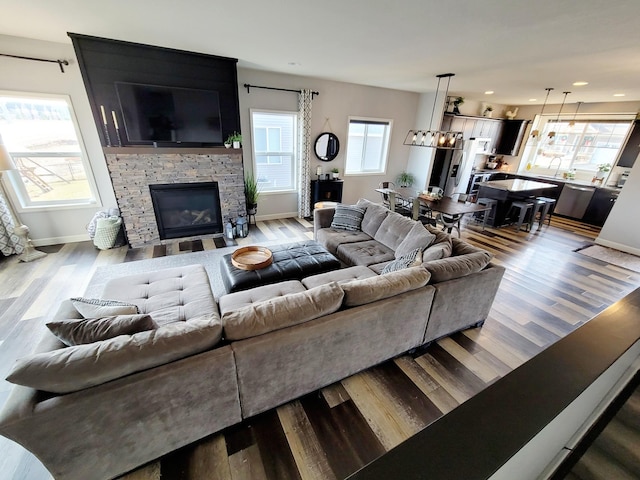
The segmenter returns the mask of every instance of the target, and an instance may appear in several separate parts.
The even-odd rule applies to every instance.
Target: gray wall
[[[311,138],[313,143],[321,132],[330,130],[338,136],[340,143],[340,153],[332,162],[320,162],[312,152],[311,171],[314,180],[317,165],[322,166],[325,174],[335,167],[339,168],[341,178],[345,179],[343,198],[344,203],[355,203],[360,197],[379,202],[380,196],[374,190],[382,180],[393,180],[405,168],[411,148],[401,145],[408,130],[413,127],[420,96],[416,93],[365,86],[307,77],[287,75],[248,69],[238,69],[240,110],[243,138],[245,168],[250,169],[252,164],[250,109],[298,111],[298,94],[252,88],[249,94],[241,85],[248,84],[298,90],[304,88],[319,92],[313,101]],[[385,175],[356,175],[344,176],[347,142],[348,116],[354,116],[393,119],[387,171]],[[297,194],[288,194],[267,193],[261,194],[257,219],[276,218],[297,215]]]
[[[74,108],[99,193],[99,203],[91,206],[42,209],[35,211],[23,211],[18,208],[18,214],[23,223],[29,226],[34,245],[43,245],[89,239],[86,228],[96,211],[104,207],[115,207],[116,203],[101,147],[91,113],[87,96],[72,46],[68,45],[0,35],[0,49],[2,53],[51,59],[68,59],[70,63],[62,74],[56,64],[0,57],[0,91],[10,91],[44,93],[68,95]],[[5,185],[6,190],[11,190],[11,186]]]

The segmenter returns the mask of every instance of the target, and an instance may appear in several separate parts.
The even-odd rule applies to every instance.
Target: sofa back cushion
[[[453,251],[452,237],[447,233],[434,228],[430,226],[426,226],[429,232],[435,235],[435,238],[429,247],[423,251],[423,262],[427,262],[444,258],[451,256]]]
[[[436,235],[427,230],[420,222],[415,222],[415,223],[407,235],[395,250],[395,258],[397,259],[411,252],[416,249],[419,249],[421,253],[435,241]]]
[[[425,286],[429,281],[431,274],[421,266],[407,268],[383,275],[359,280],[355,280],[341,284],[345,297],[344,304],[348,307],[353,307],[370,303],[404,293]]]
[[[395,251],[402,242],[407,236],[416,223],[416,222],[409,218],[391,211],[384,220],[375,234],[374,239],[387,247]]]
[[[431,283],[435,283],[447,281],[475,273],[481,271],[491,262],[492,255],[489,251],[479,251],[477,252],[460,255],[456,255],[441,259],[423,263],[423,267],[429,271],[431,275]]]
[[[225,337],[228,340],[238,340],[252,337],[305,322],[337,311],[342,305],[344,292],[335,281],[303,292],[289,294],[253,304],[248,306],[225,312],[222,317]]]
[[[202,352],[216,345],[221,339],[222,327],[219,317],[217,313],[181,322],[174,322],[155,329],[130,335],[121,335],[107,340],[38,353],[19,359],[7,378],[10,382],[53,393],[67,393],[91,387],[133,373],[161,365]]]
[[[138,314],[134,315],[121,315],[98,318],[69,319],[53,320],[46,324],[50,331],[66,345],[71,346],[82,344],[86,344],[113,338],[120,335],[129,335],[157,328],[157,326],[150,316],[145,314]]]
[[[358,200],[357,205],[365,209],[365,213],[362,220],[361,229],[364,233],[368,234],[370,237],[374,237],[380,226],[390,212],[388,209],[383,206],[362,198]]]

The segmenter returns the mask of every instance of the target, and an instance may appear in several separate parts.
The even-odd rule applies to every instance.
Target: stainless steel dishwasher
[[[593,195],[595,191],[595,187],[587,187],[568,184],[565,184],[558,200],[554,213],[577,219],[582,219]]]

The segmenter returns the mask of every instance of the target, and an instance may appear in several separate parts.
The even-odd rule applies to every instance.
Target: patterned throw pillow
[[[422,248],[417,248],[391,262],[385,266],[381,273],[383,275],[388,273],[393,272],[407,268],[411,266],[416,266],[422,264]]]
[[[77,311],[85,318],[97,318],[116,315],[120,315],[135,314],[139,313],[138,309],[136,305],[116,300],[112,300],[91,298],[76,297],[70,299]]]
[[[331,226],[331,228],[352,231],[361,231],[361,224],[366,210],[356,205],[349,205],[337,204]]]

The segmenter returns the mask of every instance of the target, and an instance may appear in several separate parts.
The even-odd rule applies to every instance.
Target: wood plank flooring
[[[244,479],[342,479],[405,440],[573,330],[640,285],[640,274],[575,253],[576,249],[591,243],[598,233],[598,229],[555,216],[550,225],[519,233],[510,228],[484,230],[471,222],[462,228],[462,238],[495,254],[494,262],[506,267],[506,272],[489,317],[483,327],[457,333],[411,355],[404,355],[246,421],[172,453],[121,478],[128,480],[219,479],[239,480]],[[16,358],[29,352],[36,342],[43,325],[63,299],[83,292],[97,266],[224,247],[225,239],[206,239],[192,242],[175,242],[139,249],[118,248],[100,252],[87,242],[48,247],[48,257],[25,265],[12,257],[0,260],[0,374],[3,379]],[[37,460],[22,448],[0,436],[0,479],[44,479],[51,478]],[[241,245],[277,240],[285,242],[312,238],[312,224],[301,218],[258,222],[252,229],[249,237],[236,242]],[[4,380],[0,385],[0,405],[4,402],[11,386]]]

